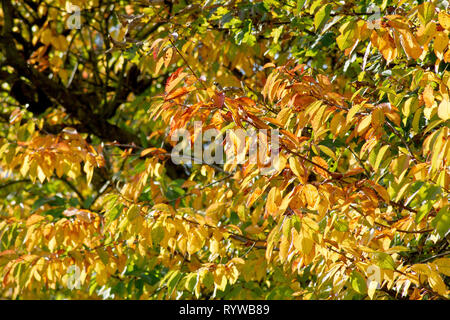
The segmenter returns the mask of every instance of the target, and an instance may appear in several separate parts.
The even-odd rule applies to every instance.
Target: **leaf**
[[[333,150],[328,147],[324,145],[318,145],[319,149],[325,154],[332,158],[332,159],[337,160],[336,154],[335,154]],[[324,159],[325,163],[327,162]],[[326,168],[328,166],[327,164]]]
[[[325,178],[328,178],[328,172],[326,171],[328,168],[328,164],[323,158],[316,156],[312,158],[312,161],[318,165],[316,165],[313,167],[313,171]],[[319,165],[320,167],[316,166]]]
[[[86,174],[87,185],[88,184],[89,186],[92,180],[94,168],[94,167],[95,166],[88,161],[86,162],[85,163],[83,169]]]
[[[356,29],[357,25],[355,21],[349,21],[340,27],[339,32],[340,30],[340,34],[336,39],[336,41],[340,50],[344,50],[352,46],[356,40]]]
[[[298,251],[304,255],[309,255],[313,248],[314,244],[313,240],[306,236],[307,235],[303,232],[294,232],[294,236],[293,241],[294,246]]]
[[[179,270],[175,270],[170,277],[167,282],[167,286],[169,295],[173,295],[172,294],[176,287],[179,282],[183,276],[183,275]]]
[[[326,4],[326,5],[320,8],[315,15],[314,20],[315,30],[319,30],[318,29],[323,27],[329,18],[332,7],[330,4]]]
[[[390,199],[389,194],[386,189],[382,186],[376,183],[375,183],[371,185],[373,186],[373,187],[381,197],[386,203],[389,203]]]
[[[96,249],[96,251],[100,258],[102,262],[105,266],[107,266],[109,261],[109,256],[107,252],[104,248],[100,247]]]
[[[388,270],[395,270],[396,266],[394,261],[392,257],[388,254],[383,252],[376,252],[378,253],[374,253],[374,258],[376,262],[377,266],[378,266],[383,269]]]
[[[134,204],[128,209],[127,214],[127,218],[129,221],[133,221],[140,213],[140,208],[136,205]]]
[[[361,134],[367,130],[371,123],[372,119],[372,115],[370,114],[368,115],[363,117],[358,126],[357,129],[358,134]]]
[[[446,295],[447,291],[447,288],[441,276],[437,273],[433,271],[432,271],[428,277],[428,281],[432,289],[441,295]]]
[[[445,29],[450,30],[450,14],[446,12],[444,11],[446,10],[441,10],[438,15],[438,19],[441,26]]]
[[[181,82],[188,74],[186,73],[180,72],[184,69],[182,68],[178,68],[175,72],[171,74],[166,83],[165,92],[167,94],[171,93],[175,86]]]
[[[423,95],[423,99],[427,108],[429,108],[433,106],[435,100],[434,95],[433,89],[430,84],[427,84],[422,94]]]
[[[378,171],[379,166],[381,163],[387,150],[389,149],[389,145],[385,145],[381,147],[377,154],[377,156],[373,169],[376,171]]]
[[[308,184],[303,187],[302,191],[304,195],[309,206],[314,207],[319,199],[319,194],[317,189],[314,185],[310,184]]]
[[[161,57],[157,62],[155,68],[155,74],[158,74],[161,69],[161,68],[164,63],[164,57]]]
[[[153,242],[155,245],[159,245],[162,240],[163,240],[165,231],[164,230],[163,226],[160,224],[156,224],[152,229],[151,234],[151,238]]]
[[[441,258],[437,259],[433,262],[438,268],[439,272],[447,276],[450,276],[450,258]]]
[[[385,121],[384,113],[382,109],[380,108],[375,108],[372,112],[372,124],[374,128],[375,128],[379,127],[383,125]]]
[[[424,2],[424,3],[418,6],[418,15],[420,20],[423,25],[425,25],[432,19],[435,14],[435,5],[431,2]]]
[[[438,110],[438,115],[441,119],[446,120],[448,120],[450,117],[450,102],[448,98],[447,97],[443,99],[439,105]]]
[[[443,32],[437,32],[435,36],[434,43],[434,51],[438,59],[442,60],[444,59],[444,55],[443,54],[445,50],[446,48],[447,50],[449,40],[448,38],[448,34],[447,34]]]
[[[399,31],[401,35],[401,43],[407,55],[413,59],[418,59],[421,55],[423,50],[422,49],[416,38],[414,36],[409,30],[401,29]]]
[[[384,31],[377,31],[371,33],[371,38],[370,38],[372,45],[380,50],[385,60],[389,63],[397,57],[398,53],[394,40],[387,31],[383,30]]]
[[[279,250],[279,254],[280,262],[283,263],[286,261],[288,254],[289,249],[290,247],[290,243],[289,238],[283,235],[281,238]]]
[[[278,206],[280,205],[282,198],[281,200],[281,195],[280,190],[276,187],[272,187],[267,197],[266,208],[268,216],[269,215],[276,217],[278,213]]]
[[[172,59],[173,54],[173,50],[174,51],[172,47],[169,47],[166,51],[164,57],[164,66],[167,68],[169,65]]]
[[[357,272],[358,271],[353,271],[350,277],[350,282],[353,289],[360,294],[365,294],[367,291],[367,285],[365,280],[361,273]]]
[[[450,229],[450,213],[449,206],[447,205],[442,208],[441,208],[432,222],[432,225],[436,230],[441,237],[443,237],[447,234]]]
[[[166,101],[178,98],[185,95],[195,89],[192,87],[180,87],[182,88],[178,88],[172,91],[170,94],[166,95],[165,99]]]
[[[26,224],[27,228],[43,220],[45,220],[45,217],[37,214],[33,214],[27,219]]]

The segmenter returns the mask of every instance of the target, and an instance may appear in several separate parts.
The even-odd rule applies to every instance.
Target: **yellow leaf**
[[[300,163],[300,161],[295,157],[293,156],[289,158],[289,162],[290,168],[294,174],[302,180],[303,176],[303,169]]]
[[[309,206],[314,207],[319,199],[319,194],[317,189],[314,185],[308,184],[303,187],[302,192],[304,195]]]
[[[450,102],[448,98],[444,98],[441,102],[438,108],[438,116],[442,119],[444,120],[448,120],[450,117]]]
[[[281,195],[280,191],[277,187],[273,187],[269,192],[267,199],[266,208],[267,214],[275,217],[278,213],[278,206],[280,205],[281,201]]]
[[[349,124],[357,112],[361,109],[362,105],[363,104],[354,104],[350,110],[349,110],[347,114],[346,120],[347,124],[348,122]],[[336,120],[340,120],[339,118]]]
[[[338,134],[342,128],[345,124],[346,121],[342,113],[342,112],[335,115],[334,116],[330,123],[330,130],[334,135],[338,135]]]
[[[321,151],[335,160],[337,160],[336,154],[335,154],[333,150],[332,150],[328,147],[324,145],[320,145],[318,146]]]
[[[89,161],[86,161],[84,165],[83,169],[86,174],[87,184],[89,185],[91,183],[93,175],[94,167]]]
[[[301,233],[294,233],[294,247],[304,255],[308,255],[312,250],[314,243],[314,242],[311,238],[307,237],[305,233],[303,232],[299,232]]]
[[[227,283],[227,280],[224,269],[222,266],[219,266],[215,271],[213,274],[214,280],[215,285],[218,290],[220,290],[224,291],[226,287]]]
[[[208,224],[215,225],[219,222],[220,219],[223,212],[224,207],[225,209],[225,204],[216,202],[209,206],[205,213],[206,220]]]
[[[171,61],[173,53],[173,49],[174,48],[170,47],[166,50],[164,57],[164,66],[167,68],[169,65]]]
[[[37,168],[37,174],[38,178],[42,184],[45,181],[46,177],[46,176],[41,166],[38,165]]]
[[[382,160],[384,156],[384,155],[389,148],[389,145],[383,145],[378,152],[376,160],[374,166],[374,170],[377,171]]]
[[[383,125],[385,120],[383,110],[380,108],[375,108],[372,112],[372,124],[375,128]]]
[[[198,232],[190,232],[188,237],[187,250],[190,255],[200,250],[203,245],[203,241],[202,241]]]
[[[448,34],[447,34],[443,32],[437,32],[435,37],[434,44],[434,51],[439,60],[443,60],[444,56],[443,53],[447,47],[449,39],[448,38]]]
[[[164,57],[161,57],[158,61],[155,68],[155,73],[158,74],[164,62]]]
[[[425,275],[427,275],[427,276],[431,274],[431,270],[429,265],[425,264],[416,264],[412,266],[411,269],[417,273]]]
[[[165,90],[168,95],[175,87],[178,84],[189,74],[186,73],[181,73],[175,78],[170,80],[166,86]]]
[[[408,56],[414,59],[418,59],[421,55],[423,50],[422,49],[413,34],[408,30],[404,29],[399,29],[401,30],[398,30],[402,37],[401,38],[401,43],[404,49]]]
[[[435,260],[434,263],[438,268],[439,272],[447,276],[450,276],[450,258],[442,258]]]
[[[428,277],[428,281],[432,289],[441,295],[445,295],[447,291],[446,285],[439,274],[433,271],[432,271]]]
[[[280,245],[279,256],[281,262],[283,263],[286,259],[287,258],[290,245],[289,238],[283,235],[281,239]]]
[[[366,130],[369,126],[370,125],[372,120],[371,121],[372,115],[370,114],[366,116],[361,120],[361,121],[358,126],[357,129],[358,134],[361,134],[366,131]]]
[[[20,174],[21,172],[22,176],[24,176],[26,175],[30,167],[30,160],[28,155],[24,158],[22,166],[20,170]]]
[[[385,30],[378,32],[379,31],[373,32],[372,33],[371,38],[371,42],[374,46],[374,47],[378,48],[387,62],[389,63],[397,57],[398,53],[398,51],[392,38],[386,30]]]
[[[53,236],[48,243],[48,247],[50,251],[54,251],[54,249],[55,249],[57,245],[56,238],[57,237]]]
[[[128,210],[127,213],[127,219],[130,221],[134,220],[139,214],[140,212],[140,208],[136,205],[133,204]]]
[[[446,10],[441,10],[438,15],[438,19],[441,26],[446,29],[449,30],[450,30],[450,14],[444,11]]]

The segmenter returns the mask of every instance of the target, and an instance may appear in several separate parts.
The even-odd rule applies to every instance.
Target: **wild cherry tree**
[[[309,1],[265,1],[75,0],[1,0],[0,21],[0,199],[0,298],[11,299],[449,299],[450,266],[449,157],[450,77],[450,17],[447,1]]]

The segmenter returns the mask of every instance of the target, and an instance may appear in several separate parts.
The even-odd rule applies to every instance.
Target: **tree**
[[[444,2],[438,1],[333,1],[195,1],[23,0],[1,0],[0,68],[2,109],[0,116],[0,297],[15,299],[96,298],[113,299],[448,299],[450,270],[449,229],[449,122],[450,56],[449,43],[450,17]],[[184,150],[174,135],[184,131]],[[259,144],[276,136],[279,144]],[[174,154],[185,150],[184,158],[175,162]],[[254,141],[261,152],[251,158]],[[216,138],[207,139],[208,129]]]

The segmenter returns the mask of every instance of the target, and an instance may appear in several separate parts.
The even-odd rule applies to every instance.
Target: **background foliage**
[[[448,189],[450,56],[449,43],[450,19],[446,1],[375,1],[376,7],[369,7],[372,1],[165,1],[72,0],[80,8],[80,29],[67,28],[78,12],[68,12],[66,0],[2,0],[0,15],[0,95],[2,108],[0,115],[0,297],[7,299],[206,299],[448,299],[450,270]],[[171,133],[183,127],[194,133],[194,121],[202,121],[204,128],[231,129],[236,128],[281,129],[281,169],[270,175],[261,174],[262,164],[175,164],[170,161]],[[249,143],[236,137],[229,148]]]

